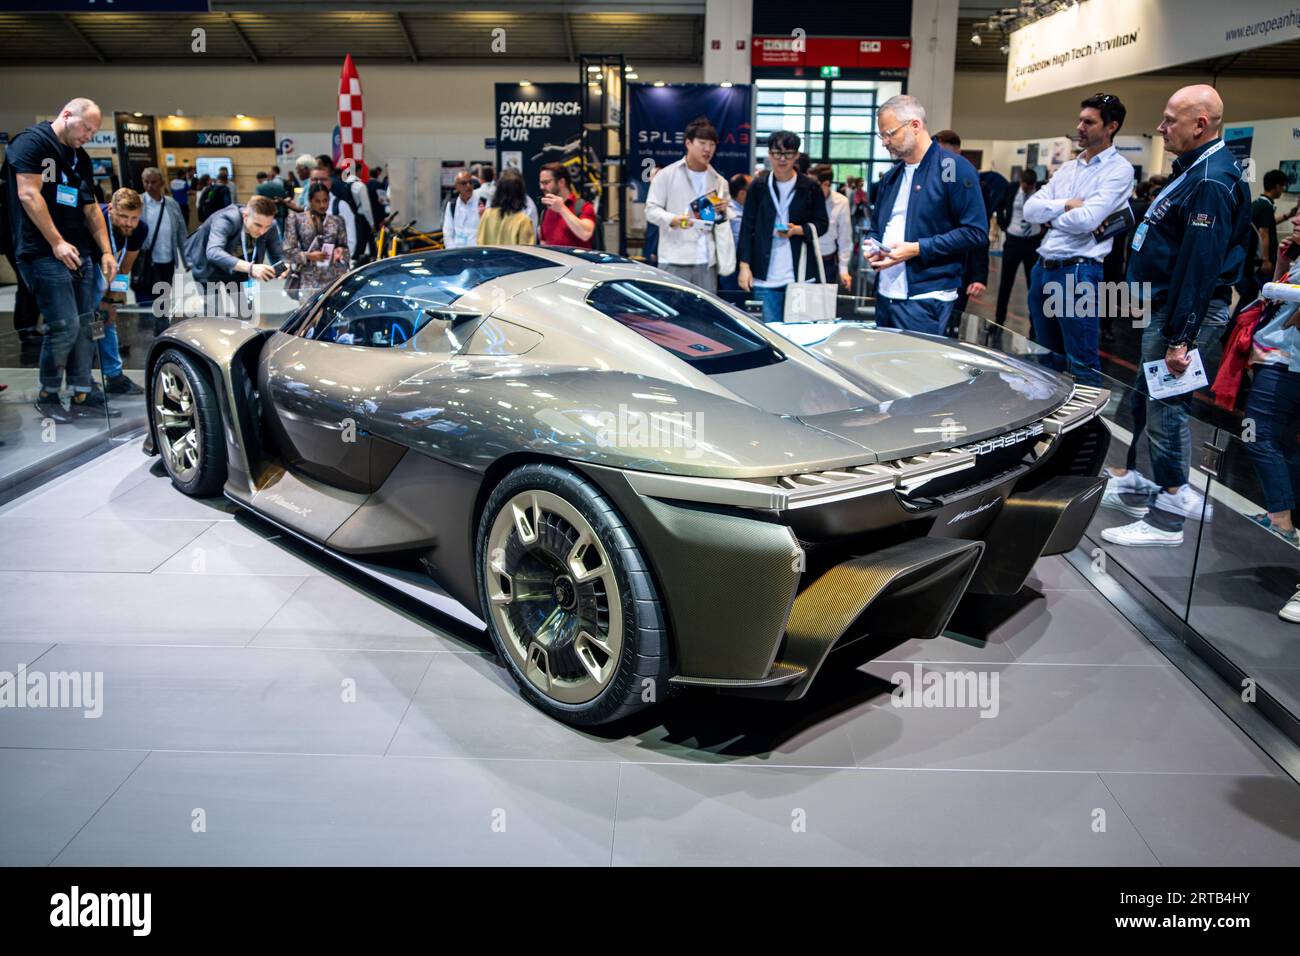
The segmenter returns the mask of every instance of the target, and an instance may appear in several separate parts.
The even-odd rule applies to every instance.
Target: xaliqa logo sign
[[[232,147],[238,147],[242,141],[241,133],[236,132],[216,131],[201,131],[196,134],[197,146]]]

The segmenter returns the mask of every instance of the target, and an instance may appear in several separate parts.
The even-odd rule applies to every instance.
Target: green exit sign
[[[840,78],[840,68],[837,66],[822,66],[820,69],[820,76],[823,78]]]

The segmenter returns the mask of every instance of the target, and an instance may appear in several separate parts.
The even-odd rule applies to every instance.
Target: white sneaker
[[[1142,517],[1147,513],[1148,505],[1145,501],[1141,504],[1131,504],[1123,500],[1121,494],[1111,489],[1109,482],[1101,501],[1102,505],[1122,512],[1133,517]],[[1112,483],[1117,479],[1111,479]]]
[[[1144,476],[1136,469],[1130,469],[1122,476],[1117,476],[1114,469],[1108,467],[1104,469],[1108,479],[1107,489],[1118,493],[1139,494],[1151,495],[1159,491],[1159,485]]]
[[[1211,521],[1213,514],[1213,507],[1211,503],[1206,502],[1204,495],[1189,485],[1184,483],[1174,494],[1161,490],[1153,502],[1152,507],[1171,513],[1198,520]]]
[[[1278,612],[1278,616],[1282,619],[1294,623],[1300,623],[1300,590],[1298,590]]]
[[[1141,520],[1127,525],[1105,529],[1100,533],[1104,541],[1123,546],[1154,546],[1169,547],[1178,546],[1183,543],[1183,531],[1172,532],[1161,530]]]

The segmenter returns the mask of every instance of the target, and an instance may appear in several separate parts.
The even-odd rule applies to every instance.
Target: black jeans
[[[1001,276],[999,284],[995,317],[998,324],[1005,324],[1009,299],[1015,283],[1017,271],[1023,267],[1027,286],[1030,281],[1030,273],[1036,258],[1041,236],[1025,237],[1006,235],[1003,243]]]

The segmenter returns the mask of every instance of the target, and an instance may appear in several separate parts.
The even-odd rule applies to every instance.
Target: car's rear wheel
[[[476,551],[479,596],[493,643],[527,699],[547,713],[572,724],[591,725],[615,720],[667,697],[670,660],[664,613],[649,568],[622,517],[591,483],[572,471],[548,464],[528,464],[510,473],[492,492],[479,523]]]
[[[218,400],[211,383],[191,357],[175,349],[169,349],[159,359],[154,369],[151,386],[152,412],[155,445],[161,456],[166,470],[176,488],[188,495],[203,497],[217,494],[225,483],[227,474],[226,457]]]

